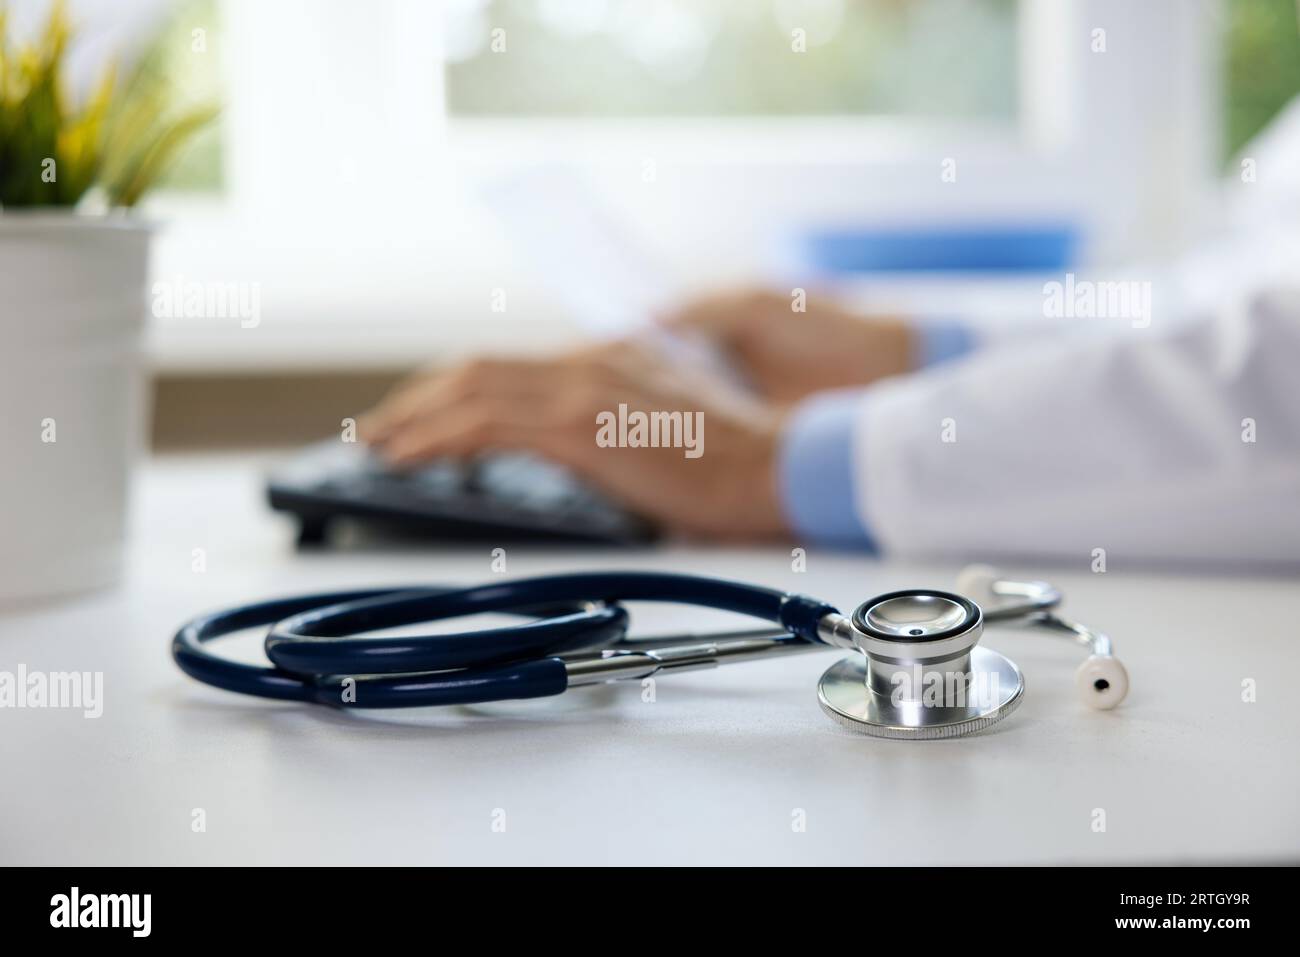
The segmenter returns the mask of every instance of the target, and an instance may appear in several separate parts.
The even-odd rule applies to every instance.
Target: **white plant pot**
[[[130,474],[144,435],[146,413],[142,356],[150,227],[128,219],[45,212],[0,212],[0,461],[0,606],[104,586],[118,580],[122,566]]]

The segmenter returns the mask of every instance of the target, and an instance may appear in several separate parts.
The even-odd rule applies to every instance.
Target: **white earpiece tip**
[[[1129,684],[1127,672],[1119,660],[1111,656],[1091,655],[1081,664],[1076,673],[1076,680],[1080,695],[1089,707],[1102,710],[1112,709],[1123,701],[1127,693]]]
[[[957,577],[956,584],[957,593],[978,602],[992,597],[992,585],[1003,577],[1000,570],[992,566],[983,564],[972,564],[963,568]]]

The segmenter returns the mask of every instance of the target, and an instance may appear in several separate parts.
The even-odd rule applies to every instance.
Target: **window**
[[[462,0],[448,4],[446,17],[447,103],[452,116],[723,116],[904,114],[1012,119],[1016,108],[1017,23],[1015,0],[772,0],[677,0],[655,3],[631,0]]]
[[[1300,10],[1294,0],[1229,0],[1226,9],[1226,60],[1224,128],[1225,154],[1231,157],[1265,126],[1288,101],[1300,91]]]
[[[253,362],[388,363],[427,353],[433,337],[447,356],[504,340],[550,341],[561,312],[511,255],[499,224],[477,203],[474,178],[543,162],[585,164],[617,214],[686,286],[772,276],[779,243],[808,226],[917,218],[1067,219],[1079,225],[1093,261],[1168,254],[1192,239],[1222,162],[1300,90],[1300,41],[1294,0],[569,0],[194,0],[180,5],[162,45],[179,86],[193,96],[218,88],[226,112],[177,169],[152,211],[173,223],[157,242],[159,274],[260,281],[286,339],[283,356],[267,344],[278,326],[269,320],[255,350],[223,328],[173,322],[161,337],[164,364],[207,366]],[[510,318],[484,316],[492,288],[510,287]],[[938,174],[946,157],[957,160],[958,180],[943,185]],[[207,56],[191,54],[193,29],[206,29]],[[288,327],[311,323],[312,337]],[[128,0],[100,0],[117,10]]]
[[[217,0],[189,0],[178,6],[162,28],[148,53],[149,65],[166,77],[173,96],[185,104],[222,102],[224,87],[219,53],[215,44],[221,35]],[[223,163],[221,125],[219,119],[197,135],[162,181],[162,187],[185,192],[219,193],[223,183]]]

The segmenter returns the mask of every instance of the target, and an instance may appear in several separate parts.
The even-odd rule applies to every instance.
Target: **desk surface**
[[[1117,712],[1089,712],[1074,697],[1073,674],[1082,650],[1050,636],[990,630],[984,641],[1020,663],[1029,684],[1022,708],[988,734],[956,741],[898,742],[857,737],[826,720],[815,703],[815,681],[834,651],[660,679],[651,702],[636,683],[579,690],[555,699],[459,709],[356,713],[244,698],[196,684],[175,670],[167,650],[177,623],[197,611],[277,593],[387,583],[478,580],[491,576],[489,548],[294,554],[291,526],[263,510],[256,470],[248,459],[176,458],[152,462],[140,479],[127,581],[114,591],[0,615],[0,670],[103,671],[104,715],[92,720],[75,711],[0,709],[0,863],[294,863],[745,863],[862,864],[1300,860],[1300,711],[1294,705],[1300,638],[1280,612],[1298,597],[1295,580],[1037,570],[1066,590],[1066,611],[1111,633],[1133,679],[1131,696]],[[805,573],[792,572],[789,550],[666,550],[587,554],[517,548],[506,555],[513,577],[598,564],[721,573],[824,596],[847,607],[871,593],[912,585],[950,586],[956,568],[885,563],[810,550]],[[652,612],[651,626],[714,624],[674,608]],[[233,652],[255,659],[257,641],[234,640]],[[1257,701],[1243,702],[1243,679],[1256,681]],[[206,571],[194,571],[196,547],[204,550]],[[1105,831],[1094,830],[1095,809],[1105,810]],[[200,807],[207,829],[191,827]]]

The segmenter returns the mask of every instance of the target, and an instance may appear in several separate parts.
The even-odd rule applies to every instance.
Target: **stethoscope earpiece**
[[[1080,695],[1086,705],[1097,710],[1109,710],[1119,705],[1128,693],[1128,674],[1122,663],[1112,655],[1094,655],[1089,656],[1076,670],[1076,681]]]
[[[994,585],[1005,577],[998,568],[985,564],[972,564],[964,567],[959,573],[956,580],[956,591],[982,604],[994,595]]]
[[[1125,666],[1113,655],[1111,641],[1106,635],[1060,617],[1054,610],[1062,598],[1057,590],[1042,582],[1021,582],[1007,579],[999,569],[989,565],[971,565],[963,569],[958,577],[958,590],[985,605],[986,617],[994,620],[1019,618],[1030,624],[1067,635],[1088,647],[1091,653],[1075,672],[1080,697],[1088,707],[1099,710],[1109,710],[1119,705],[1128,694],[1129,680]]]

